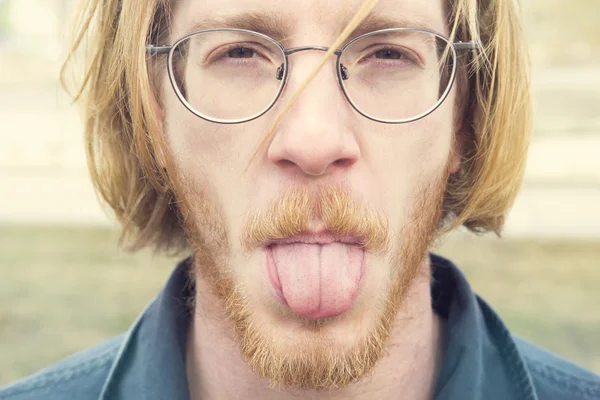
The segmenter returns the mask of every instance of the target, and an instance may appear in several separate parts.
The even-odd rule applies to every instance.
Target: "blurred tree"
[[[10,21],[9,17],[10,13],[10,0],[0,0],[0,40],[5,40],[9,34],[10,28]]]

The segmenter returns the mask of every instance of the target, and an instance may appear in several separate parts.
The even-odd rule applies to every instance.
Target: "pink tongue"
[[[318,319],[336,316],[343,313],[349,309],[358,294],[364,254],[364,249],[352,245],[335,242],[330,244],[310,244],[298,243],[272,246],[273,256],[283,296],[289,308],[299,315],[307,318]]]

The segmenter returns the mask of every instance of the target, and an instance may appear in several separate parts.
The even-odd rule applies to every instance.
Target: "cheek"
[[[259,141],[266,130],[265,121],[258,120],[243,124],[228,125],[209,122],[196,116],[186,109],[172,91],[164,95],[165,131],[170,151],[178,170],[186,175],[188,184],[192,186],[192,193],[201,193],[207,180],[221,208],[229,230],[238,223],[237,219],[247,211],[248,194],[254,186],[244,176],[244,171]],[[192,198],[191,203],[199,200]]]
[[[365,150],[370,156],[386,160],[388,167],[402,174],[410,174],[416,172],[420,174],[427,174],[446,165],[449,156],[453,148],[455,93],[453,89],[446,99],[434,112],[419,120],[405,124],[380,124],[366,128],[361,128],[362,131],[374,131],[378,133],[364,138]]]
[[[425,171],[435,171],[446,168],[450,155],[454,150],[453,141],[455,129],[455,121],[454,117],[455,107],[455,92],[453,89],[444,102],[433,113],[422,119],[413,123],[413,127],[415,135],[415,146],[414,157],[421,160],[420,164]]]
[[[370,169],[369,174],[374,178],[373,187],[380,191],[384,202],[384,206],[391,218],[398,218],[403,219],[412,207],[413,198],[426,184],[436,182],[447,166],[448,160],[452,150],[453,126],[453,110],[452,103],[448,101],[433,113],[422,119],[408,124],[371,126],[371,130],[376,129],[376,133],[362,140],[362,155]]]
[[[195,116],[181,105],[172,101],[166,108],[165,129],[168,141],[172,154],[178,162],[190,165],[200,164],[206,167],[217,164],[223,164],[227,154],[231,155],[231,149],[230,136],[223,126],[218,126]]]

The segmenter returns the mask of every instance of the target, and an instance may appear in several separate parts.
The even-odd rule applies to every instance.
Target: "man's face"
[[[322,388],[347,385],[367,374],[381,355],[395,316],[402,306],[409,286],[422,267],[427,249],[436,226],[447,176],[458,167],[454,149],[454,89],[440,108],[426,118],[406,124],[382,124],[363,117],[350,106],[339,87],[332,62],[326,65],[276,126],[271,140],[260,146],[279,112],[322,58],[323,52],[305,51],[290,56],[290,75],[281,98],[269,112],[254,121],[231,125],[211,123],[191,114],[176,97],[165,74],[162,90],[164,124],[176,170],[173,174],[176,194],[186,219],[186,230],[194,247],[198,288],[211,289],[210,296],[198,289],[198,297],[216,296],[222,302],[215,308],[224,309],[246,361],[260,374],[276,383],[303,388]],[[226,19],[246,13],[277,15],[286,22],[287,36],[280,40],[285,48],[311,45],[328,47],[360,6],[361,0],[318,1],[308,0],[187,0],[177,4],[171,32],[171,43],[190,32],[199,20]],[[440,33],[447,34],[441,0],[382,0],[375,8],[376,15],[427,26]]]

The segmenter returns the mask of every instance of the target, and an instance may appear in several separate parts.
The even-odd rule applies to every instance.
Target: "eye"
[[[395,46],[384,46],[376,50],[365,58],[369,59],[388,60],[395,61],[411,63],[416,64],[420,64],[419,57],[415,54],[413,50],[407,48]]]
[[[256,52],[252,49],[247,47],[236,47],[227,51],[227,57],[232,58],[251,58],[257,56]]]
[[[380,59],[394,59],[394,60],[406,58],[406,55],[401,52],[397,50],[391,49],[383,49],[374,53],[374,57]]]

